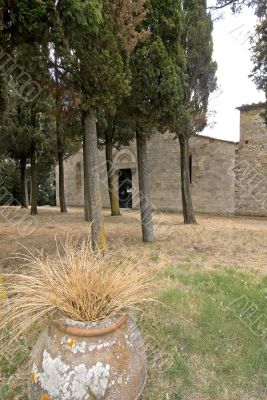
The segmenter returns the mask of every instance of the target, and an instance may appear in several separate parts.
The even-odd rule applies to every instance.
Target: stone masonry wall
[[[235,191],[235,214],[241,215],[267,216],[267,128],[261,114],[264,109],[256,106],[255,107],[240,109],[241,113],[241,134],[240,145],[236,153],[236,165],[235,170],[236,174]]]
[[[193,159],[193,171],[192,194],[193,202],[196,211],[207,213],[223,214],[225,215],[234,213],[234,184],[235,178],[234,174],[235,160],[235,152],[237,145],[233,143],[209,138],[195,137],[190,146]]]
[[[191,138],[190,143],[190,153],[192,157],[192,181],[191,188],[194,207],[196,212],[223,214],[233,214],[234,210],[234,171],[235,144],[201,136]],[[151,184],[151,193],[152,203],[161,210],[182,211],[180,171],[180,153],[178,141],[166,136],[156,136],[152,138],[149,147],[149,160]]]
[[[194,205],[197,212],[220,214],[234,214],[234,173],[236,144],[202,136],[190,138],[190,152],[192,156],[192,193]],[[158,135],[152,137],[148,145],[148,159],[150,175],[150,187],[153,209],[171,211],[182,211],[180,173],[180,158],[179,143],[170,135]],[[82,151],[65,161],[65,179],[66,201],[68,206],[83,206],[83,178],[81,185],[77,185],[77,165],[82,167]],[[133,177],[133,207],[138,208],[139,202],[137,160],[135,143],[133,142],[129,147],[114,151],[114,160],[117,170],[131,168]],[[99,151],[100,170],[102,193],[102,202],[104,207],[109,207],[104,151]],[[58,182],[58,171],[56,171],[57,180]]]
[[[84,182],[83,159],[83,153],[82,148],[80,151],[65,160],[64,164],[65,180],[65,194],[66,202],[67,206],[77,206],[79,207],[84,205]],[[102,200],[104,206],[108,205],[109,198],[107,188],[107,181],[105,165],[105,155],[104,151],[99,151],[99,168],[100,178],[102,182],[101,184]],[[58,190],[59,186],[58,181],[59,180],[58,173],[58,165],[56,168],[56,191],[57,205],[59,205],[59,195]]]

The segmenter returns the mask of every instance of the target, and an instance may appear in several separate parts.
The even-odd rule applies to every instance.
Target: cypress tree
[[[57,148],[56,149],[58,165],[59,181],[58,180],[59,204],[61,213],[66,213],[67,211],[65,196],[64,161],[65,157],[74,151],[77,151],[80,146],[82,138],[82,130],[80,114],[77,108],[77,102],[78,100],[76,92],[72,85],[69,74],[61,70],[61,72],[57,66],[57,58],[55,53],[55,67],[51,70],[54,72],[51,76],[51,83],[53,97],[54,109],[53,113],[55,120],[55,132]]]
[[[5,103],[7,99],[7,89],[6,84],[10,79],[10,74],[12,74],[12,79],[20,79],[22,72],[20,65],[15,65],[14,62],[13,54],[16,49],[28,43],[37,44],[35,43],[43,44],[47,37],[50,23],[50,19],[55,0],[38,1],[32,0],[0,0],[0,120],[5,108]]]
[[[83,137],[85,184],[85,208],[87,216],[91,221],[92,244],[94,248],[103,248],[105,244],[105,238],[104,227],[101,214],[101,206],[99,182],[96,118],[97,109],[115,110],[118,99],[129,94],[129,79],[127,67],[124,61],[123,52],[123,44],[118,34],[115,19],[110,11],[109,2],[101,3],[95,0],[81,2],[77,0],[62,0],[57,3],[56,10],[62,29],[62,34],[67,45],[62,53],[60,62],[66,63],[76,80],[80,93],[81,106],[83,117]],[[59,64],[62,69],[67,65]]]
[[[53,134],[51,113],[52,99],[50,95],[49,85],[50,79],[49,73],[47,69],[48,50],[46,43],[42,44],[37,43],[33,44],[28,44],[20,45],[15,52],[17,65],[21,65],[35,83],[42,89],[39,94],[29,101],[22,102],[22,109],[24,116],[24,128],[29,129],[30,133],[30,149],[29,154],[31,166],[31,215],[37,215],[37,210],[38,187],[41,158],[45,153],[45,159],[50,160],[50,156],[53,158],[54,143],[52,138]],[[21,83],[18,80],[18,85]]]
[[[66,214],[67,210],[65,198],[65,193],[64,170],[64,141],[63,136],[60,131],[60,118],[61,104],[61,100],[62,96],[60,88],[59,73],[57,65],[57,56],[55,53],[55,94],[54,94],[56,113],[56,128],[57,150],[58,159],[59,181],[59,193],[60,211]],[[55,52],[56,54],[56,49]]]
[[[42,43],[47,35],[50,23],[50,19],[54,6],[55,0],[38,1],[32,0],[0,0],[0,46],[4,51],[6,53],[11,54],[17,46],[23,45],[27,43]]]
[[[177,111],[177,117],[175,131],[180,143],[181,177],[182,199],[184,219],[185,224],[195,224],[196,220],[194,214],[191,194],[189,164],[189,137],[200,132],[206,127],[207,121],[208,102],[210,94],[216,87],[216,63],[212,61],[213,48],[212,33],[213,27],[211,17],[207,10],[206,0],[183,0],[184,26],[182,38],[183,49],[185,60],[182,103]]]
[[[20,168],[21,181],[20,196],[21,207],[28,208],[28,197],[27,170],[28,160],[30,160],[31,190],[31,214],[36,216],[37,212],[38,187],[40,180],[40,175],[54,164],[54,158],[53,151],[55,143],[53,139],[54,134],[53,127],[53,122],[49,115],[49,104],[41,98],[37,101],[29,103],[21,101],[19,97],[10,95],[3,121],[1,132],[1,143],[0,152],[5,158],[14,160]]]
[[[259,5],[257,12],[258,18],[258,22],[256,28],[256,33],[252,40],[252,58],[254,65],[254,67],[251,75],[258,89],[264,91],[266,99],[267,101],[267,16],[267,2],[264,7],[263,3],[260,7]],[[266,124],[267,126],[267,106],[266,104],[265,116],[264,114]]]
[[[28,126],[25,126],[25,108],[19,104],[19,99],[10,97],[6,107],[6,113],[4,114],[3,123],[1,131],[1,144],[0,151],[2,156],[13,159],[20,166],[20,201],[22,208],[28,208],[28,196],[27,173],[27,160],[30,154],[31,136],[31,132]],[[29,122],[26,118],[27,123]]]
[[[147,18],[143,25],[149,34],[148,38],[136,48],[132,55],[130,64],[132,75],[132,89],[130,98],[125,101],[129,117],[133,123],[136,136],[138,163],[141,218],[143,242],[154,242],[152,214],[149,185],[149,173],[147,159],[147,139],[159,129],[164,129],[174,119],[173,110],[178,109],[181,95],[181,82],[183,55],[181,50],[182,12],[180,3],[169,0],[163,2],[159,0],[152,0],[147,2],[148,13]]]

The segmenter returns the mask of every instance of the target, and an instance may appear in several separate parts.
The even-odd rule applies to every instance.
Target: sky
[[[201,134],[232,141],[238,141],[240,136],[240,114],[236,107],[246,104],[257,103],[261,101],[265,101],[264,93],[257,90],[253,81],[249,76],[253,68],[253,64],[251,60],[250,43],[249,37],[254,31],[256,20],[252,10],[247,8],[243,10],[241,14],[233,15],[229,7],[220,12],[222,18],[214,21],[214,30],[213,34],[214,46],[214,59],[218,65],[217,77],[218,81],[218,90],[210,96],[210,110],[209,125]],[[213,0],[208,0],[209,5],[215,4]],[[218,11],[213,17],[218,16]]]

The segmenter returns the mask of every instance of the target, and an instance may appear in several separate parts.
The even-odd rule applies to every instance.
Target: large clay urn
[[[146,359],[143,341],[134,321],[130,315],[123,315],[117,318],[113,318],[96,323],[84,323],[71,320],[61,316],[53,321],[50,326],[43,330],[32,353],[31,364],[31,374],[29,384],[29,400],[135,400],[139,398],[143,390],[146,378]]]

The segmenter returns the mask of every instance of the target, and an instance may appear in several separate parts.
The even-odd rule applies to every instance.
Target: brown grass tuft
[[[60,311],[71,319],[86,322],[96,322],[120,313],[124,310],[135,308],[142,303],[151,300],[153,284],[151,280],[151,273],[147,267],[130,260],[116,261],[116,257],[109,254],[93,252],[89,243],[85,242],[79,244],[67,239],[65,244],[60,243],[63,251],[57,246],[57,257],[45,256],[40,252],[36,255],[30,252],[19,258],[24,262],[23,271],[18,270],[12,274],[4,274],[4,283],[8,298],[8,303],[0,303],[0,331],[4,332],[6,327],[11,327],[11,339],[16,338],[47,318],[52,316],[55,312]]]

